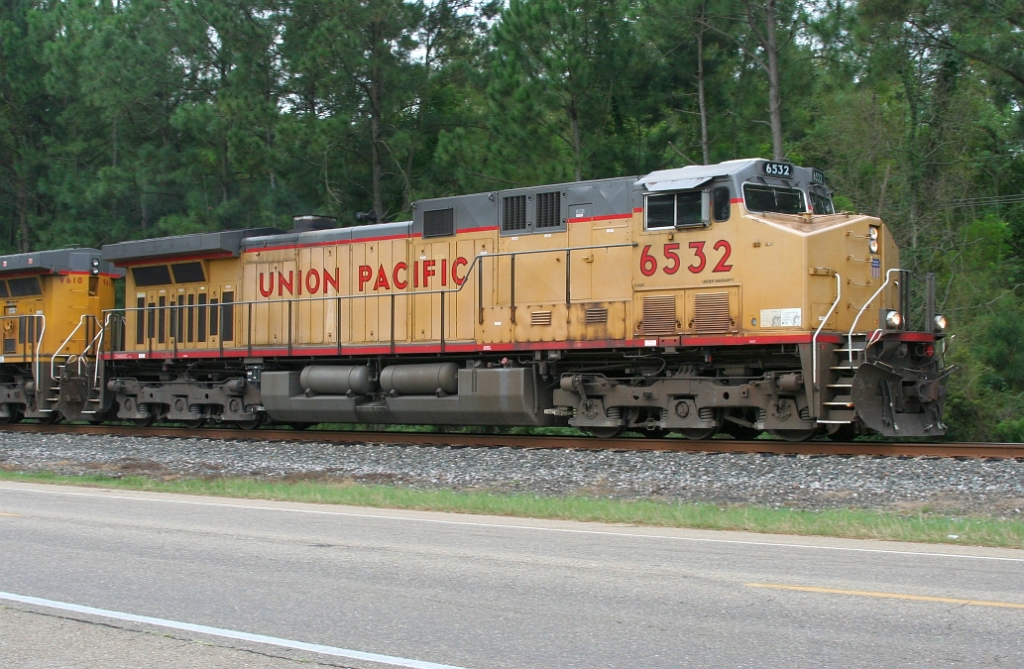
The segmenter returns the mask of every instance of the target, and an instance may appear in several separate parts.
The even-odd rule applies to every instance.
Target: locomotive
[[[911,272],[900,268],[898,248],[882,220],[835,210],[822,172],[786,162],[748,159],[628,176],[421,200],[412,204],[412,220],[340,228],[330,217],[297,216],[290,232],[266,227],[122,242],[89,253],[91,270],[107,281],[125,272],[125,307],[113,308],[106,292],[87,304],[90,315],[68,340],[41,339],[15,359],[0,361],[0,420],[59,415],[69,419],[222,423],[252,429],[269,420],[301,427],[323,422],[503,426],[571,426],[602,438],[630,431],[702,439],[721,431],[746,439],[765,431],[793,441],[823,434],[843,439],[867,432],[891,436],[942,436],[947,369],[943,363],[945,319],[935,311],[934,279],[926,277],[923,327],[910,327]],[[41,314],[61,313],[60,298],[47,302]]]

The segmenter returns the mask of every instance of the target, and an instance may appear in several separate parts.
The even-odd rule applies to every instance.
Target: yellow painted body
[[[84,273],[74,273],[37,275],[42,294],[3,298],[4,310],[0,320],[0,334],[2,338],[0,364],[46,364],[47,372],[54,354],[62,364],[67,356],[78,356],[91,346],[99,331],[103,311],[115,307],[114,279],[109,276],[94,276]]]
[[[129,271],[124,350],[162,352],[187,357],[191,351],[230,350],[255,355],[340,351],[354,354],[422,344],[461,345],[489,350],[536,346],[551,347],[589,341],[657,343],[664,346],[710,338],[813,333],[824,321],[824,330],[846,332],[886,277],[886,269],[898,267],[898,251],[882,221],[868,216],[752,214],[734,201],[729,220],[705,228],[644,230],[642,210],[616,218],[570,220],[566,230],[511,236],[489,229],[432,239],[402,237],[248,250],[238,258],[203,260],[207,282],[137,288]],[[897,305],[896,287],[891,283],[861,314],[855,331],[868,333],[879,327],[878,309]],[[868,237],[871,226],[879,228],[879,253],[869,252]],[[204,293],[207,312],[200,329],[200,298]],[[873,277],[872,257],[880,262]]]

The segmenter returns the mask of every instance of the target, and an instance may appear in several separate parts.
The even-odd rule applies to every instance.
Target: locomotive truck
[[[511,426],[571,426],[603,438],[629,430],[652,436],[674,433],[701,440],[721,431],[746,439],[764,431],[793,440],[824,434],[843,439],[867,432],[891,436],[943,435],[945,319],[935,311],[934,281],[927,276],[915,327],[910,324],[912,273],[900,267],[898,249],[886,225],[876,217],[835,211],[822,172],[784,162],[746,159],[632,176],[512,189],[414,201],[411,221],[340,227],[330,217],[296,216],[293,230],[247,229],[124,242],[102,247],[103,276],[125,270],[125,308],[95,303],[98,331],[73,354],[43,345],[35,358],[19,358],[0,417],[35,416],[40,398],[37,372],[48,364],[59,386],[77,388],[52,407],[68,418],[181,421],[194,426],[210,421],[255,429],[267,419],[300,427],[322,422]]]

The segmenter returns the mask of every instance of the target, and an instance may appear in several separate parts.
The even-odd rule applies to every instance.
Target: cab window
[[[789,214],[797,214],[808,210],[805,205],[803,191],[793,188],[789,188],[764,184],[748,184],[743,187],[746,208],[750,211],[757,212],[767,212]]]
[[[704,211],[706,199],[703,191],[685,191],[676,193],[654,194],[647,196],[645,209],[646,217],[645,225],[647,230],[656,229],[696,227],[706,227],[708,223]]]
[[[814,213],[819,214],[831,214],[835,213],[833,203],[830,197],[817,194],[812,191],[810,197]]]
[[[712,192],[714,220],[718,222],[728,221],[730,215],[730,211],[731,203],[730,192],[727,187],[716,187]]]

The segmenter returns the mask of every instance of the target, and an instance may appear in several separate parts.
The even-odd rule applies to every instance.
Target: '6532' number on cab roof
[[[792,165],[778,162],[766,162],[764,165],[764,172],[766,175],[782,177],[788,177],[792,176]]]

